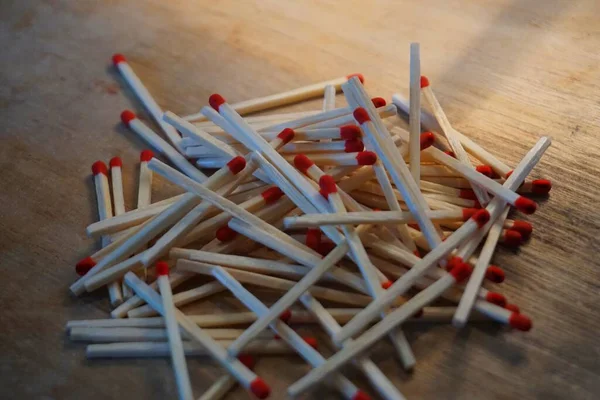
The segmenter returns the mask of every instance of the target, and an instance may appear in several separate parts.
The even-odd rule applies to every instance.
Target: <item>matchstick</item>
[[[70,328],[69,335],[69,340],[74,341],[96,343],[129,342],[164,341],[168,341],[168,334],[165,328],[164,318],[159,318],[161,324],[156,327],[101,327],[79,326]],[[220,328],[216,329],[205,329],[205,332],[209,334],[214,340],[233,340],[239,337],[244,331],[244,329],[227,329]],[[273,339],[274,335],[270,331],[260,335],[260,339]],[[119,319],[114,321],[129,321],[129,319]],[[182,336],[182,340],[186,341],[188,339]],[[132,319],[136,321],[141,319]]]
[[[425,98],[429,104],[445,136],[449,143],[452,150],[455,154],[457,159],[466,166],[473,169],[472,163],[471,162],[459,139],[447,118],[446,115],[431,88],[428,78],[422,75],[421,80],[421,90]],[[483,189],[474,184],[473,189],[479,202],[484,206],[488,203],[490,199],[488,195]]]
[[[276,94],[232,104],[232,108],[240,114],[248,114],[253,112],[262,111],[272,108],[299,102],[307,99],[323,95],[325,88],[330,85],[334,86],[337,91],[342,83],[346,82],[351,76],[358,76],[361,81],[364,81],[362,74],[351,74],[351,75],[313,84],[288,91]],[[192,121],[199,121],[204,120],[201,112],[184,117],[185,120]]]
[[[181,137],[177,131],[171,126],[165,123],[162,119],[162,110],[130,66],[123,55],[119,54],[115,54],[112,58],[113,63],[122,75],[133,91],[136,96],[141,102],[170,141],[180,153],[184,151],[180,145]]]
[[[112,196],[114,205],[114,215],[117,216],[125,213],[125,208],[123,192],[122,169],[122,160],[118,157],[113,157],[109,162],[111,177]],[[112,305],[116,307],[122,303],[124,299],[129,297],[127,290],[123,290],[119,282],[115,281],[108,285],[109,298]]]
[[[193,399],[193,395],[184,353],[182,341],[175,313],[175,307],[173,303],[173,297],[169,280],[169,267],[167,263],[163,262],[156,263],[157,280],[162,300],[163,316],[165,323],[172,362],[180,399]]]
[[[191,178],[201,183],[206,181],[207,177],[195,167],[180,153],[159,136],[150,128],[137,118],[135,114],[131,111],[127,110],[121,113],[121,119],[124,124],[139,135],[157,151],[166,157],[183,172]],[[162,121],[162,112],[161,114],[161,122],[172,128],[171,126]]]
[[[268,397],[270,393],[270,389],[264,381],[236,359],[229,358],[226,350],[195,324],[191,321],[180,311],[176,309],[174,309],[175,317],[180,327],[189,335],[191,339],[199,344],[208,351],[211,357],[236,378],[242,386],[249,390],[257,397],[263,399]],[[165,311],[160,296],[134,274],[130,272],[124,277],[127,283],[132,289],[158,312],[164,317]]]
[[[411,174],[417,185],[420,186],[420,151],[421,119],[420,121],[421,111],[421,100],[420,96],[421,92],[420,83],[420,48],[419,43],[410,43],[410,79],[409,84],[410,90],[409,123],[410,141],[409,139],[410,168]]]
[[[219,266],[213,269],[212,275],[231,291],[244,305],[250,309],[260,317],[268,312],[268,308],[247,290],[227,271]],[[298,335],[284,323],[279,320],[274,320],[270,326],[281,338],[287,342],[310,364],[314,367],[324,364],[325,360],[317,351],[310,346],[307,346],[305,341],[301,340]],[[351,382],[341,375],[337,375],[333,377],[333,385],[348,399],[369,399],[363,396],[361,391],[354,386]]]
[[[100,161],[96,161],[92,166],[96,191],[96,196],[98,208],[99,220],[105,220],[112,217],[113,213],[111,198],[111,194],[108,179],[108,172],[105,164]],[[118,284],[114,284],[108,288],[110,304],[114,307],[120,305],[123,301],[123,297],[120,288]],[[102,248],[106,247],[110,244],[110,240],[108,236],[103,236],[101,239]]]
[[[311,154],[311,158],[315,164],[320,165],[343,166],[356,166],[373,165],[377,160],[377,156],[375,153],[368,151],[362,151],[357,153],[317,153]],[[293,162],[295,156],[290,155],[283,158],[289,162]]]

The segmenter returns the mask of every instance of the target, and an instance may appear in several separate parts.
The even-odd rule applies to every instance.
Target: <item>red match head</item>
[[[532,200],[522,196],[520,196],[515,202],[515,207],[520,211],[526,214],[532,214],[536,211],[537,207],[537,204],[533,201]]]
[[[336,244],[332,242],[326,241],[325,242],[321,242],[318,247],[317,252],[324,257],[328,255],[336,246]]]
[[[508,246],[513,247],[515,248],[520,246],[522,244],[523,240],[521,233],[515,230],[511,229],[507,229],[504,233],[503,238],[503,243]]]
[[[477,198],[473,190],[471,189],[460,189],[459,197],[465,199],[474,200],[478,199]]]
[[[150,150],[143,150],[140,154],[140,162],[147,162],[151,160],[154,156],[153,152]]]
[[[109,164],[110,168],[114,168],[119,167],[117,168],[122,168],[122,161],[120,157],[113,157],[109,162]]]
[[[214,110],[219,111],[220,106],[225,103],[226,103],[226,101],[221,95],[217,94],[212,94],[209,98],[209,104]]]
[[[426,76],[421,76],[420,79],[420,87],[423,88],[427,87],[431,84]]]
[[[364,76],[360,73],[352,73],[354,74],[347,75],[346,79],[347,78],[349,80],[354,77],[357,77],[360,81],[360,82],[364,84]]]
[[[467,220],[475,215],[475,213],[479,212],[480,210],[476,208],[464,208],[462,211],[463,221],[467,221]]]
[[[370,118],[367,112],[364,108],[360,107],[357,107],[353,112],[353,116],[356,121],[361,125],[368,121],[370,121]]]
[[[86,257],[78,262],[76,265],[75,269],[77,274],[81,276],[85,275],[86,273],[96,265],[96,262],[90,257]]]
[[[368,151],[362,151],[357,154],[356,158],[359,165],[371,165],[375,164],[377,160],[377,156],[374,152]]]
[[[532,224],[526,221],[520,220],[515,220],[512,225],[511,229],[519,232],[525,240],[529,238],[531,236],[533,228]]]
[[[499,283],[503,282],[505,278],[505,274],[503,270],[500,268],[494,265],[490,265],[486,270],[486,274],[485,275],[486,279],[487,279],[495,283]]]
[[[280,188],[276,187],[272,187],[261,193],[261,194],[266,204],[271,204],[280,199],[284,194],[282,190]]]
[[[513,171],[514,170],[511,170],[506,173],[506,178],[508,178],[512,175]]]
[[[238,356],[238,360],[243,364],[249,369],[252,369],[255,365],[256,361],[254,357],[250,355],[246,354],[242,354]]]
[[[318,347],[318,342],[316,338],[314,337],[303,337],[303,340],[310,346],[316,350]]]
[[[333,177],[325,174],[320,177],[319,182],[319,186],[321,190],[321,192],[326,198],[329,194],[333,193],[337,193],[337,186],[335,181]]]
[[[256,397],[260,399],[264,399],[268,397],[270,394],[271,390],[270,388],[262,378],[258,377],[251,382],[250,386],[250,390]]]
[[[526,316],[519,313],[512,313],[509,319],[509,325],[513,328],[523,331],[528,331],[530,330],[532,326],[532,322],[530,318]]]
[[[244,169],[246,165],[246,161],[244,157],[241,156],[237,156],[233,158],[227,163],[228,168],[229,168],[231,173],[235,175]]]
[[[520,314],[520,309],[517,305],[513,304],[506,304],[504,308],[518,314],[519,312]]]
[[[277,136],[284,144],[288,143],[294,139],[295,133],[293,129],[290,128],[286,128],[280,132]]]
[[[353,395],[352,400],[371,400],[370,396],[364,392],[360,390],[358,390],[354,396]]]
[[[463,260],[461,257],[457,256],[453,256],[447,261],[446,268],[449,271],[461,264],[465,262]]]
[[[389,280],[385,281],[381,283],[381,287],[386,290],[393,285],[393,282]]]
[[[550,180],[544,179],[539,179],[537,180],[533,180],[532,183],[532,193],[539,195],[544,195],[548,194],[552,187],[552,184]]]
[[[450,273],[454,278],[457,283],[459,283],[463,281],[468,278],[471,274],[472,270],[472,267],[467,263],[463,262],[453,267]]]
[[[227,225],[225,225],[221,227],[216,231],[216,237],[219,241],[224,242],[228,242],[232,240],[237,236],[237,232],[232,229]]]
[[[420,150],[424,150],[432,146],[435,142],[435,137],[433,133],[431,132],[423,132],[420,136]]]
[[[503,307],[505,306],[507,302],[505,296],[499,293],[489,291],[486,296],[486,300],[490,303]]]
[[[340,138],[344,140],[348,140],[357,139],[361,137],[361,131],[359,127],[355,125],[345,125],[339,128],[340,132]]]
[[[287,324],[290,320],[292,317],[292,312],[289,310],[287,310],[280,314],[279,319],[280,320],[285,323]]]
[[[97,161],[92,164],[92,171],[93,175],[104,174],[106,177],[108,174],[107,166],[101,161]]]
[[[306,246],[318,252],[318,248],[321,242],[321,230],[316,228],[311,228],[313,229],[308,229],[306,235],[306,243],[305,241]]]
[[[309,168],[314,165],[314,162],[304,154],[298,154],[294,159],[294,166],[301,172],[305,174],[306,174]]]
[[[490,216],[489,212],[485,209],[479,209],[472,217],[472,218],[477,224],[479,228],[483,227],[489,220]]]
[[[377,108],[385,106],[387,104],[386,100],[381,97],[375,97],[371,99],[371,100],[374,106]]]
[[[456,154],[452,151],[450,150],[446,150],[448,151],[444,151],[445,154],[451,157],[456,158]]]
[[[348,153],[351,153],[360,152],[364,150],[364,145],[362,141],[358,139],[352,139],[350,140],[346,140],[345,142],[344,151]]]
[[[423,308],[419,309],[414,315],[413,313],[413,318],[421,318],[423,316],[424,312]]]
[[[129,126],[130,122],[138,117],[136,117],[135,113],[129,110],[126,110],[121,113],[121,121],[127,126]]]
[[[494,173],[491,167],[487,165],[480,165],[476,167],[476,170],[480,173],[486,176],[491,178],[492,177]]]
[[[416,257],[421,258],[421,254],[419,250],[417,249],[416,248],[413,252],[413,253]]]
[[[169,275],[169,266],[166,262],[162,261],[158,261],[156,265],[156,272],[158,276],[165,275]]]
[[[126,62],[126,59],[124,55],[120,54],[117,53],[112,56],[112,61],[115,66],[122,62]]]

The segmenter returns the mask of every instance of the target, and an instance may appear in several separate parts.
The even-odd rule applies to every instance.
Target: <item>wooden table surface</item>
[[[400,371],[385,345],[377,348],[373,356],[410,399],[596,399],[600,397],[599,286],[600,223],[599,218],[600,53],[599,2],[595,0],[458,0],[342,2],[131,0],[5,0],[0,3],[0,114],[1,128],[0,255],[0,397],[15,399],[174,399],[175,387],[168,359],[85,361],[84,346],[67,342],[63,329],[67,319],[106,318],[109,308],[104,293],[72,299],[66,289],[75,278],[73,264],[98,245],[86,237],[83,229],[97,218],[90,169],[93,161],[119,155],[125,160],[126,204],[134,206],[138,153],[146,145],[119,123],[119,113],[126,108],[141,109],[109,64],[112,53],[122,51],[163,108],[182,114],[196,112],[216,90],[234,102],[356,72],[364,72],[369,92],[389,99],[393,92],[407,93],[409,42],[421,42],[422,71],[428,75],[452,124],[513,166],[541,135],[551,135],[554,143],[534,173],[554,181],[551,196],[529,220],[536,226],[532,240],[517,253],[500,249],[494,260],[508,271],[500,290],[534,319],[534,328],[527,334],[478,325],[459,332],[449,326],[407,326],[406,330],[419,364],[411,377]],[[305,373],[306,365],[297,358],[269,358],[259,362],[258,371],[274,388],[273,399],[285,398],[285,388]],[[221,371],[203,360],[189,360],[195,394],[199,395]],[[157,178],[153,197],[162,198],[176,190]],[[335,396],[322,390],[312,395],[316,400]],[[249,398],[240,388],[229,398]],[[294,108],[315,109],[318,100]]]

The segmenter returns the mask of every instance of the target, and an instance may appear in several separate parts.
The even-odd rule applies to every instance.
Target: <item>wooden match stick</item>
[[[351,75],[309,85],[285,92],[232,104],[232,108],[240,114],[248,114],[253,112],[262,111],[272,108],[299,102],[313,97],[317,97],[323,95],[325,88],[330,85],[334,86],[337,91],[342,83],[346,82],[351,76],[358,76],[361,81],[364,81],[362,74],[351,74]],[[192,121],[190,120],[199,121],[204,120],[201,112],[184,117],[185,120]]]
[[[410,79],[409,84],[410,90],[409,123],[410,141],[409,139],[410,168],[411,174],[418,187],[420,184],[420,178],[421,174],[420,169],[420,153],[421,117],[421,100],[420,96],[421,92],[420,85],[420,47],[418,43],[410,43]]]
[[[69,340],[74,341],[96,343],[129,342],[164,341],[168,341],[168,334],[165,328],[164,318],[157,318],[161,323],[155,327],[101,327],[79,326],[70,328],[69,335]],[[244,331],[244,329],[218,328],[220,329],[205,329],[205,332],[209,334],[214,340],[233,340],[240,336]],[[274,335],[268,332],[260,336],[261,339],[273,339]],[[118,319],[110,321],[129,321],[129,319]],[[182,337],[182,340],[186,341],[187,337]],[[131,320],[142,320],[137,318]]]
[[[158,285],[161,295],[163,312],[163,316],[165,323],[172,362],[180,399],[185,400],[193,399],[193,395],[183,348],[182,341],[175,313],[175,307],[173,303],[173,297],[169,280],[169,267],[167,263],[163,262],[158,262],[156,266],[157,278]]]
[[[315,164],[320,165],[345,166],[354,166],[373,165],[377,160],[377,156],[375,153],[368,151],[363,151],[356,153],[317,153],[311,154],[311,158]],[[292,155],[283,157],[289,162],[293,162],[295,156]]]
[[[195,167],[180,153],[159,136],[150,128],[138,119],[132,111],[126,110],[121,113],[121,119],[123,123],[139,135],[157,151],[166,157],[182,171],[193,179],[201,183],[206,181],[207,177]],[[166,125],[172,128],[171,126],[162,121],[162,112],[161,115],[161,122]]]
[[[123,55],[119,54],[115,54],[112,58],[113,63],[122,75],[133,91],[136,96],[141,102],[170,141],[179,152],[184,152],[180,145],[181,137],[177,131],[171,126],[165,123],[162,119],[162,110],[130,66]]]
[[[112,196],[114,205],[114,216],[125,214],[125,208],[123,192],[122,169],[122,160],[118,157],[113,157],[109,162],[111,177]],[[115,281],[108,285],[109,298],[112,305],[115,307],[119,305],[123,302],[127,292],[124,292],[121,287],[120,283]]]
[[[195,324],[191,321],[180,311],[176,309],[174,311],[175,317],[180,327],[188,334],[191,339],[199,344],[208,351],[209,355],[238,380],[242,386],[249,390],[257,397],[263,399],[268,397],[270,393],[270,389],[264,381],[236,359],[229,358],[226,350]],[[124,277],[127,283],[132,289],[158,312],[164,317],[165,311],[160,296],[146,284],[139,279],[136,275],[130,272]]]

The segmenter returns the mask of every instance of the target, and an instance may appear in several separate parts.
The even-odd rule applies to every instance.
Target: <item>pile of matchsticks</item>
[[[171,165],[160,161],[149,149],[141,152],[137,209],[126,212],[123,198],[122,161],[116,157],[110,161],[110,172],[102,161],[93,165],[100,220],[87,227],[89,236],[102,238],[102,248],[77,264],[78,280],[69,287],[75,296],[107,287],[112,306],[111,319],[70,321],[67,326],[71,340],[88,341],[87,357],[171,357],[180,399],[194,399],[185,356],[205,355],[227,370],[199,399],[219,399],[238,383],[259,398],[269,397],[269,385],[252,370],[256,358],[276,354],[298,355],[309,364],[306,375],[288,388],[288,394],[295,397],[319,384],[328,385],[348,399],[371,398],[339,371],[348,362],[363,373],[381,399],[403,399],[401,393],[369,357],[369,349],[381,340],[391,342],[404,369],[412,369],[416,361],[401,326],[406,322],[431,321],[462,327],[469,321],[484,319],[527,332],[532,322],[495,289],[505,279],[503,270],[490,264],[496,245],[519,246],[533,233],[529,222],[506,219],[512,206],[520,213],[533,214],[537,204],[528,195],[547,195],[552,185],[546,180],[526,179],[551,142],[543,136],[513,169],[451,126],[427,79],[420,74],[419,47],[413,43],[410,54],[410,102],[395,94],[392,103],[367,95],[360,73],[270,96],[231,104],[215,93],[199,113],[184,118],[162,111],[122,55],[112,57],[116,68],[155,121],[164,138],[129,111],[121,113],[122,122],[141,137]],[[208,315],[187,315],[178,308],[229,291],[247,308],[234,313],[218,312]],[[295,324],[307,324],[328,334],[335,349],[334,355],[326,359],[320,354],[314,337],[301,337],[294,329]],[[154,172],[183,189],[184,194],[152,203],[151,189]],[[263,115],[254,113],[323,96],[323,110]],[[173,289],[201,274],[210,282],[173,294]],[[278,300],[265,305],[264,292],[277,294]],[[342,90],[347,106],[336,106],[336,94]],[[206,169],[217,169],[208,178]],[[420,107],[422,95],[428,107]]]

